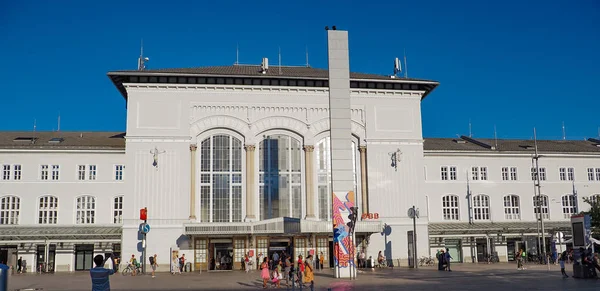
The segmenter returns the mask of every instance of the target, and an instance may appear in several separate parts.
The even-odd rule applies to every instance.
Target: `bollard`
[[[0,265],[0,291],[4,291],[8,290],[7,288],[8,278],[8,274],[9,268],[7,265],[1,264]]]

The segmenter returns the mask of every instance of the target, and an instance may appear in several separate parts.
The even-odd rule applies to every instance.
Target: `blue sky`
[[[351,71],[390,74],[394,57],[401,57],[405,48],[408,56],[409,77],[437,80],[442,84],[422,102],[424,137],[453,137],[457,134],[467,134],[471,119],[473,137],[492,137],[496,125],[499,138],[532,138],[532,128],[537,126],[539,138],[560,139],[564,120],[568,139],[598,136],[600,100],[597,86],[600,75],[600,2],[595,0],[561,1],[213,1],[71,1],[1,1],[0,6],[0,30],[2,34],[0,45],[0,105],[4,120],[0,130],[31,130],[35,118],[38,130],[56,130],[59,111],[61,116],[61,130],[125,130],[125,102],[105,74],[112,70],[135,69],[141,38],[145,39],[145,54],[150,57],[149,68],[184,67],[234,64],[236,47],[239,43],[241,63],[258,64],[263,56],[275,60],[280,46],[284,65],[301,65],[305,63],[305,48],[308,47],[311,66],[325,68],[327,63],[325,25],[336,25],[341,29],[349,30]]]

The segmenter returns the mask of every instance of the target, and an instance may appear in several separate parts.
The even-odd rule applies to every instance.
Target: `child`
[[[275,268],[272,274],[272,282],[274,287],[280,288],[280,284],[281,276],[279,270],[278,272],[278,268]]]
[[[566,274],[565,269],[565,262],[567,259],[567,251],[565,251],[560,255],[559,262],[560,266],[562,275],[563,275],[563,278],[567,278],[570,277]]]

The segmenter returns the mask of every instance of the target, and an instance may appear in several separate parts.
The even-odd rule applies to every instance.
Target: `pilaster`
[[[306,200],[306,219],[316,219],[315,199],[314,188],[314,145],[305,145],[303,148],[305,152],[305,178]]]
[[[253,221],[257,220],[255,201],[256,199],[255,190],[255,145],[245,145],[244,147],[246,151],[246,216],[245,221]]]
[[[195,194],[196,184],[196,155],[197,145],[193,144],[191,145],[190,146],[190,155],[191,159],[190,164],[191,171],[190,173],[191,177],[190,182],[190,212],[189,219],[192,220],[196,220],[195,211],[195,200],[196,192]]]

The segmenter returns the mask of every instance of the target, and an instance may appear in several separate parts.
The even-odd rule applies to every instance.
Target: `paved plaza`
[[[467,290],[487,291],[500,290],[504,291],[525,290],[600,290],[600,280],[590,279],[586,280],[569,278],[563,280],[558,266],[550,265],[550,272],[545,265],[529,265],[526,270],[518,271],[515,264],[453,264],[453,272],[441,272],[432,267],[422,268],[415,270],[405,268],[385,269],[361,272],[356,280],[334,279],[330,270],[315,273],[316,283],[315,290],[330,290],[334,291],[359,290]],[[149,276],[123,276],[117,273],[111,277],[111,290],[257,290],[263,288],[257,271],[247,274],[240,271],[233,272],[189,273],[174,276],[167,273],[157,273],[156,279]],[[9,279],[9,290],[91,290],[89,272],[72,273],[12,275]],[[293,290],[283,286],[280,290]],[[570,273],[570,268],[566,271]]]

